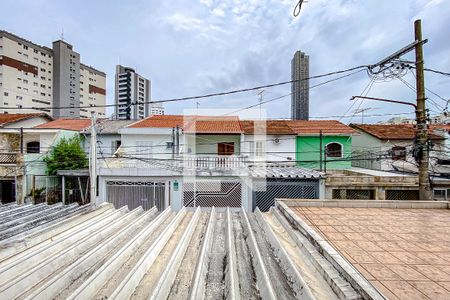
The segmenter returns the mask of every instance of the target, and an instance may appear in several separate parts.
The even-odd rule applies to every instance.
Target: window
[[[40,142],[38,141],[31,141],[33,142],[28,142],[26,145],[26,152],[29,153],[40,153]]]
[[[117,141],[112,141],[112,154],[114,154],[118,149],[121,145],[121,140],[115,140]]]
[[[391,150],[391,156],[392,160],[406,160],[406,148],[402,146],[393,146]]]
[[[234,153],[234,142],[223,142],[217,144],[218,148],[217,153],[218,151],[218,155],[233,155]]]
[[[334,157],[338,158],[342,157],[342,146],[341,144],[336,142],[333,142],[326,145],[326,153],[327,157]]]
[[[446,190],[444,189],[434,189],[434,199],[437,200],[441,200],[445,201],[447,196],[446,194]]]
[[[4,96],[8,96],[8,92],[4,92]]]

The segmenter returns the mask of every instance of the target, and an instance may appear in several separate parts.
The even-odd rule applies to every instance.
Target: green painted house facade
[[[325,151],[328,145],[329,154],[326,159],[326,170],[337,169],[344,169],[351,168],[351,161],[350,159],[352,151],[352,135],[328,135],[323,135],[322,140],[322,157],[323,161],[322,166],[325,167]],[[299,167],[310,169],[320,169],[320,135],[300,135],[296,137],[296,160]],[[340,146],[340,152],[339,149],[339,144]]]

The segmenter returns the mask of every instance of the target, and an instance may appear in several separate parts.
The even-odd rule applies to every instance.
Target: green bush
[[[56,175],[57,170],[69,170],[86,169],[88,166],[88,159],[85,152],[81,146],[81,138],[77,135],[67,139],[63,137],[58,143],[52,150],[49,155],[43,158],[47,165],[47,175]]]

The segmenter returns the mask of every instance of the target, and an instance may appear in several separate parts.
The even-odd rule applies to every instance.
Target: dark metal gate
[[[272,179],[268,179],[265,181],[257,181],[253,183],[253,210],[257,207],[264,212],[269,210],[275,203],[275,198],[304,199],[319,199],[319,180],[302,180]]]
[[[230,180],[199,180],[192,182],[184,182],[183,187],[183,205],[187,207],[240,207],[242,206],[242,185],[240,181]]]
[[[106,189],[107,201],[113,204],[117,208],[127,205],[130,210],[132,210],[140,206],[145,210],[148,210],[155,206],[161,211],[165,209],[165,182],[129,181],[106,181]]]

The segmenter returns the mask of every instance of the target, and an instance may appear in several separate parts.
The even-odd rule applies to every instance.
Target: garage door
[[[107,181],[106,183],[107,193],[106,191],[107,198],[107,202],[113,203],[117,209],[126,205],[131,210],[141,206],[144,210],[148,210],[155,206],[160,210],[165,210],[165,182],[145,181]]]
[[[266,181],[254,182],[253,189],[253,210],[257,207],[262,211],[268,211],[275,203],[275,198],[308,199],[319,199],[319,180],[291,180],[273,179],[269,179]]]

